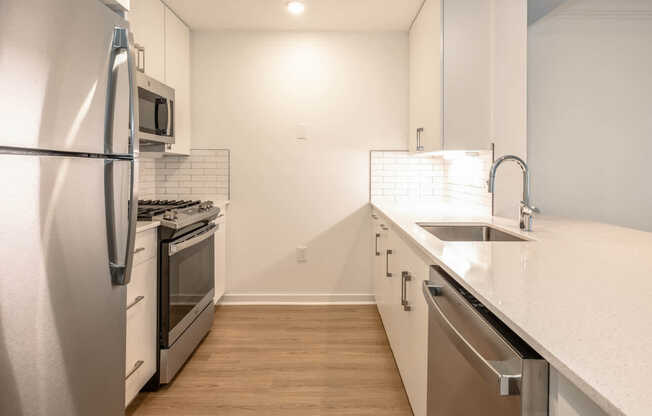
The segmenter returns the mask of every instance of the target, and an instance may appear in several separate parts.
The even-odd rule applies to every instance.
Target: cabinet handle
[[[145,250],[145,247],[138,247],[140,248],[136,248],[134,251],[134,254],[136,254]]]
[[[410,311],[411,307],[408,302],[407,297],[407,282],[412,280],[412,277],[408,271],[404,271],[402,272],[401,299],[401,303],[403,307],[404,311]]]
[[[372,213],[371,216],[374,220],[377,220],[379,217],[375,214]]]
[[[416,151],[419,152],[423,151],[425,149],[424,148],[421,144],[421,135],[424,130],[423,126],[419,128],[417,128],[416,135]]]
[[[134,301],[129,304],[126,309],[127,310],[131,309],[133,307],[144,299],[144,296],[139,296],[135,298]]]
[[[138,71],[145,73],[145,48],[137,43],[133,45],[136,50],[137,62],[136,66]],[[141,59],[141,53],[142,55],[142,62]]]
[[[378,250],[378,240],[380,236],[380,233],[376,233],[375,236],[375,254],[376,256],[380,256],[380,252]]]
[[[389,249],[387,250],[386,251],[386,277],[392,277],[392,273],[389,272],[389,256],[394,252],[390,249]]]
[[[139,360],[134,364],[133,368],[129,371],[125,377],[125,380],[129,379],[129,377],[133,375],[144,363],[144,361],[143,360]]]

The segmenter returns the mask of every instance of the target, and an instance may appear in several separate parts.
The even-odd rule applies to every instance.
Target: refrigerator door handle
[[[107,155],[115,154],[113,143],[114,136],[113,131],[115,107],[116,89],[119,65],[117,59],[122,53],[126,52],[128,69],[129,85],[129,147],[128,152],[130,156],[134,157],[138,149],[137,128],[138,130],[138,108],[136,74],[136,50],[133,44],[132,34],[130,34],[126,28],[115,27],[114,30],[108,69],[105,115],[104,144],[104,150]]]
[[[105,149],[108,154],[112,153],[113,147],[113,117],[115,94],[115,80],[117,76],[115,65],[117,56],[123,51],[127,50],[127,58],[129,82],[129,142],[130,184],[127,234],[123,261],[117,248],[116,221],[114,198],[116,194],[113,174],[114,160],[107,160],[105,171],[105,201],[109,247],[109,263],[113,285],[125,285],[130,282],[134,251],[136,229],[137,225],[138,193],[138,140],[137,136],[138,122],[138,108],[136,74],[136,63],[135,48],[133,42],[133,35],[125,28],[115,27],[114,36],[109,64],[109,80],[107,90],[107,109],[105,131]]]
[[[130,281],[133,261],[137,220],[138,199],[137,194],[138,172],[138,159],[134,159],[126,161],[112,160],[107,159],[105,162],[105,204],[107,224],[109,255],[109,264],[113,285],[127,285]],[[117,222],[115,208],[115,199],[116,193],[114,175],[115,163],[129,163],[130,167],[130,188],[128,206],[128,222],[126,236],[126,243],[124,246],[125,253],[121,253],[119,249],[118,238],[116,227]]]

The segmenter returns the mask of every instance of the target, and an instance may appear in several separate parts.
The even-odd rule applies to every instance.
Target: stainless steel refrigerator
[[[127,21],[97,0],[0,0],[0,232],[0,415],[119,415],[124,413],[125,342],[125,285],[130,278],[137,209],[137,108],[133,52]]]

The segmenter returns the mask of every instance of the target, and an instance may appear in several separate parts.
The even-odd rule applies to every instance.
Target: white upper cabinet
[[[175,143],[170,148],[166,148],[166,153],[170,153],[186,155],[190,154],[191,129],[190,76],[190,30],[173,12],[165,7],[165,83],[175,89],[174,121]]]
[[[165,83],[165,18],[166,6],[159,0],[131,0],[128,17],[137,47],[143,48],[139,58],[139,66],[147,75],[160,81]]]
[[[443,22],[444,136],[444,150],[467,150],[488,149],[492,140],[492,98],[493,72],[492,45],[493,19],[492,14],[493,2],[482,0],[443,0]]]
[[[526,96],[525,82],[526,56],[525,50],[527,19],[525,0],[426,0],[410,31],[410,111],[410,127],[408,144],[410,152],[430,152],[444,150],[488,150],[493,142],[504,153],[520,153],[526,142],[525,132],[526,128],[525,110]]]
[[[442,150],[442,83],[441,0],[427,0],[415,20],[410,30],[409,37],[409,127],[408,142],[410,152],[430,152]]]

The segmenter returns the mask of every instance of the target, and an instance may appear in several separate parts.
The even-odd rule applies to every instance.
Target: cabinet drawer
[[[129,404],[144,385],[156,371],[157,335],[157,310],[156,263],[155,259],[152,259],[134,267],[132,281],[127,287],[126,334],[125,387],[125,406]]]
[[[135,240],[133,265],[137,265],[157,255],[157,229],[155,228],[136,234]]]

